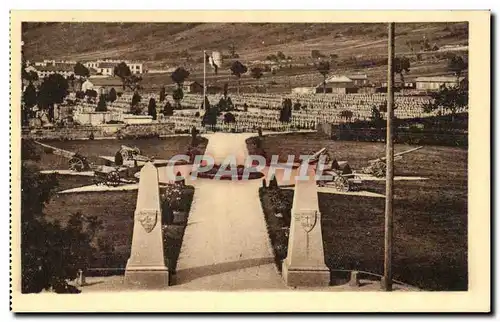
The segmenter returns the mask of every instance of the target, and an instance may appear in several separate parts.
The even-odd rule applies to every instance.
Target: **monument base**
[[[286,261],[283,261],[282,268],[282,275],[286,285],[293,287],[323,287],[329,286],[330,282],[330,273],[329,269],[325,266],[324,268],[319,267],[317,268],[299,268],[289,267]]]
[[[136,286],[141,288],[154,289],[160,289],[165,288],[169,286],[169,273],[167,268],[163,269],[159,269],[149,270],[147,268],[141,269],[129,269],[125,271],[124,281],[126,285],[131,285]]]

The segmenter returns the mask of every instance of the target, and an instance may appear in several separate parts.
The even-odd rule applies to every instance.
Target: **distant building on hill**
[[[107,94],[113,87],[117,93],[123,93],[124,91],[123,87],[123,83],[121,79],[117,77],[112,77],[104,78],[98,77],[100,78],[90,78],[82,84],[82,91],[86,91],[87,89],[91,89],[95,90],[99,94]]]
[[[203,85],[202,85],[196,81],[187,81],[183,83],[183,87],[182,88],[184,93],[194,94],[198,94],[203,93]]]
[[[122,62],[126,63],[130,69],[132,74],[141,74],[144,72],[144,68],[143,63],[124,60],[115,60],[107,59],[105,60],[88,61],[83,63],[87,68],[92,68],[96,70],[100,75],[114,76],[114,67]]]
[[[416,83],[415,85],[415,81],[405,81],[404,85],[403,87],[401,81],[395,81],[394,83],[394,87],[397,88],[402,88],[402,87],[406,89],[415,89]],[[385,87],[385,92],[387,87],[387,82],[382,82],[380,88],[384,89]]]
[[[296,88],[292,88],[292,94],[303,95],[310,94],[312,94],[316,93],[316,88],[314,87],[294,87]]]
[[[335,75],[326,79],[325,84],[326,82],[326,93],[339,94],[344,94],[355,93],[357,92],[357,88],[355,85],[353,80],[346,76],[339,76]],[[316,93],[324,93],[324,85],[322,81],[321,83],[316,86]]]
[[[416,90],[438,90],[443,84],[447,87],[454,87],[458,85],[464,80],[464,77],[460,77],[457,81],[457,77],[453,76],[433,76],[429,77],[419,77],[415,79],[416,85]]]
[[[350,74],[352,75],[347,75],[348,78],[352,80],[355,86],[364,86],[368,85],[369,81],[368,80],[368,76],[365,74]]]
[[[40,79],[44,78],[52,74],[59,74],[67,78],[72,75],[74,75],[74,67],[73,65],[65,64],[49,64],[45,65],[41,65],[35,66],[36,71]]]
[[[69,65],[74,66],[76,63],[76,61],[63,61],[65,60],[60,61],[54,60],[49,60],[47,59],[40,62],[35,62],[32,64],[36,67],[54,66],[59,65]]]

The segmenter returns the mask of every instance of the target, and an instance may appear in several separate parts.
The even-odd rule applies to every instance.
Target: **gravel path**
[[[198,179],[193,182],[195,189],[194,198],[177,266],[177,272],[173,288],[200,290],[221,290],[282,289],[286,288],[276,268],[273,257],[258,193],[261,180],[243,181],[221,181],[205,179]],[[254,134],[217,134],[206,135],[209,139],[206,153],[211,155],[218,162],[222,162],[229,153],[235,155],[239,165],[247,154],[245,139]]]

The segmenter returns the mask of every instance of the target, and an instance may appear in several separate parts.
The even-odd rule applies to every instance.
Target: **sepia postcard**
[[[490,11],[11,11],[11,265],[11,310],[15,312],[491,312],[490,157]]]

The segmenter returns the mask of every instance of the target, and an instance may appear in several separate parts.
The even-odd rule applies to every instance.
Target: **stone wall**
[[[83,125],[89,125],[96,126],[102,124],[104,124],[112,120],[112,113],[108,112],[80,112],[78,113],[74,113],[73,117],[75,122],[76,122]]]
[[[125,126],[119,130],[115,135],[119,138],[130,138],[153,137],[158,137],[166,135],[173,134],[175,126],[174,123],[152,123],[150,124],[130,124]]]
[[[35,129],[30,130],[26,129],[22,131],[22,137],[26,139],[41,140],[67,140],[88,139],[92,137],[96,139],[103,138],[115,139],[116,138],[139,138],[156,137],[173,134],[174,132],[174,123],[154,123],[152,124],[129,125],[121,124],[109,124],[94,126],[84,126],[57,128]]]

